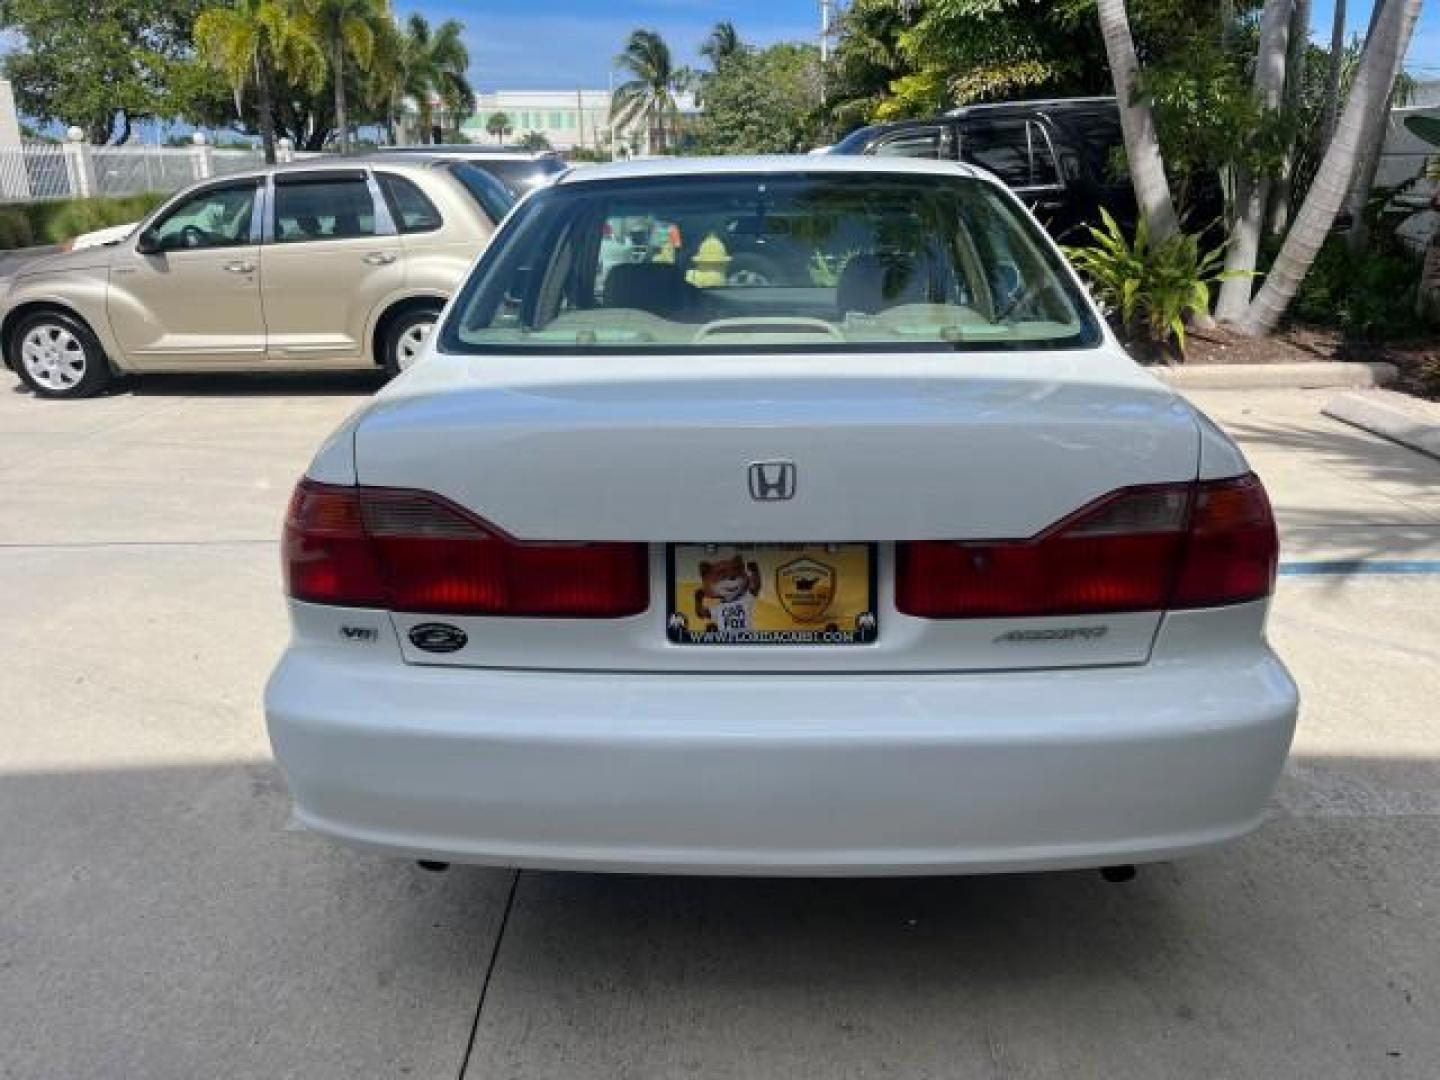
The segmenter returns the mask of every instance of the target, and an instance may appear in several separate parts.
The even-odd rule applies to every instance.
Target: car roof
[[[756,174],[814,174],[933,175],[979,177],[987,174],[961,163],[926,159],[827,155],[774,155],[760,156],[681,158],[669,157],[642,159],[593,165],[565,173],[554,182],[559,187],[613,180]]]
[[[431,155],[462,156],[479,159],[517,161],[521,162],[560,158],[558,152],[551,150],[532,151],[517,148],[489,147],[468,143],[454,144],[433,144],[410,147],[389,147],[380,151],[404,156],[419,155]]]
[[[1010,111],[1029,111],[1062,112],[1071,110],[1078,111],[1091,111],[1117,107],[1117,99],[1113,96],[1058,98],[978,103],[958,107],[945,112],[944,117],[958,118]]]
[[[208,178],[187,186],[187,189],[220,182],[263,177],[268,175],[315,171],[320,172],[333,172],[347,169],[364,168],[380,161],[398,168],[422,172],[429,169],[440,158],[436,156],[425,157],[376,154],[358,154],[348,156],[324,155],[299,161],[287,162],[247,169]]]

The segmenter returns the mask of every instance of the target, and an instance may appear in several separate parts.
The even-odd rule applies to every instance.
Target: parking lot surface
[[[1143,871],[1132,885],[1106,885],[1094,873],[884,881],[782,881],[573,875],[459,868],[441,875],[331,846],[288,827],[288,796],[267,752],[260,691],[286,634],[275,541],[288,490],[321,438],[375,386],[366,380],[151,379],[92,402],[35,401],[0,378],[0,1077],[387,1077],[1281,1077],[1434,1078],[1440,1068],[1440,602],[1440,524],[1440,464],[1319,416],[1325,393],[1277,391],[1193,395],[1244,444],[1277,504],[1286,561],[1271,632],[1301,686],[1304,704],[1295,750],[1268,825],[1230,850]]]

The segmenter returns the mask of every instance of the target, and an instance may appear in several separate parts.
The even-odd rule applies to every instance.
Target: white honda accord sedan
[[[267,688],[268,727],[301,824],[337,840],[432,863],[673,873],[887,875],[1128,866],[1197,852],[1241,836],[1260,823],[1292,739],[1298,692],[1264,637],[1278,548],[1268,497],[1239,451],[1212,423],[1126,356],[1049,238],[994,178],[959,165],[874,157],[649,161],[575,171],[520,204],[446,310],[422,360],[346,423],[322,448],[292,497],[282,543],[294,636]],[[633,262],[605,265],[600,254],[614,221],[642,222],[651,241]],[[742,256],[768,270],[734,279],[726,266]]]

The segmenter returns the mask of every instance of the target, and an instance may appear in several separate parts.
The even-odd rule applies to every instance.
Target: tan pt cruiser
[[[514,200],[504,187],[472,164],[440,155],[309,161],[199,183],[170,199],[123,240],[105,246],[34,260],[0,286],[0,345],[6,362],[37,395],[79,398],[97,393],[121,373],[379,368],[395,374],[414,360],[440,310]]]

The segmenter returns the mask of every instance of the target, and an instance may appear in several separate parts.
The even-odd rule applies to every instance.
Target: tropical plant
[[[518,144],[522,149],[529,151],[544,151],[552,149],[552,145],[549,139],[543,132],[532,130],[526,132],[521,138]]]
[[[1244,162],[1237,171],[1235,207],[1226,258],[1226,268],[1231,275],[1221,287],[1216,315],[1231,322],[1243,314],[1249,302],[1253,283],[1250,274],[1255,268],[1270,197],[1271,170],[1255,168]],[[1254,97],[1260,108],[1268,114],[1279,112],[1285,91],[1291,10],[1295,0],[1266,0],[1261,17],[1258,48],[1254,76]]]
[[[292,7],[277,0],[237,0],[233,6],[208,7],[196,17],[193,37],[201,56],[231,84],[237,114],[243,116],[246,91],[255,88],[258,124],[267,163],[276,161],[275,145],[274,84],[277,69],[305,78],[312,90],[317,92],[323,87],[325,57],[319,43],[300,32],[292,15]]]
[[[821,138],[817,112],[820,92],[820,65],[818,48],[808,44],[780,43],[761,49],[751,49],[735,54],[724,65],[706,77],[704,93],[704,112],[695,129],[697,149],[703,153],[728,154],[790,153],[810,149]]]
[[[473,108],[474,94],[466,75],[469,65],[469,55],[464,42],[464,25],[454,19],[447,19],[434,29],[423,15],[414,12],[406,21],[399,48],[400,92],[416,100],[422,144],[433,142],[433,102],[438,99],[455,130]]]
[[[716,24],[704,43],[699,47],[699,53],[708,60],[717,71],[724,63],[741,52],[744,47],[734,24],[727,20]]]
[[[1197,314],[1208,312],[1212,287],[1227,276],[1223,271],[1224,246],[1203,250],[1201,235],[1177,231],[1156,241],[1144,217],[1138,222],[1132,241],[1109,213],[1102,209],[1102,225],[1086,227],[1092,243],[1064,249],[1070,260],[1089,283],[1093,295],[1110,313],[1119,334],[1147,358],[1174,348],[1183,359],[1186,343],[1186,320]]]
[[[901,77],[914,72],[914,65],[900,49],[900,33],[919,19],[918,5],[900,5],[891,0],[852,0],[839,17],[837,43],[827,71],[827,95],[826,108],[832,132],[842,134],[875,118],[891,98],[891,86]]]
[[[223,124],[234,114],[225,81],[194,56],[192,32],[196,14],[208,0],[3,0],[0,4],[0,30],[6,38],[0,73],[10,80],[20,115],[36,123],[81,126],[91,143],[125,143],[137,122],[182,115],[198,125]]]
[[[510,117],[505,112],[494,112],[486,120],[486,132],[495,137],[499,143],[503,145],[505,138],[514,131]]]
[[[1140,68],[1124,0],[1098,0],[1096,8],[1119,108],[1126,155],[1137,202],[1148,231],[1160,243],[1179,232],[1179,226],[1161,153],[1153,115],[1148,103],[1137,95]]]
[[[377,24],[390,18],[388,4],[383,0],[298,0],[297,26],[303,35],[319,43],[328,58],[334,97],[335,126],[340,153],[348,152],[350,144],[350,121],[347,96],[347,61],[352,61],[362,71],[370,68],[377,36]]]
[[[1089,12],[1094,0],[855,0],[840,17],[834,61],[827,73],[827,110],[836,129],[845,130],[863,121],[932,114],[944,107],[976,101],[1039,94],[1096,93],[1107,84],[1099,38]]]
[[[1235,326],[1249,336],[1271,333],[1292,300],[1335,221],[1346,194],[1343,178],[1354,177],[1361,148],[1373,139],[1374,129],[1386,122],[1386,106],[1421,9],[1422,0],[1385,0],[1367,40],[1357,75],[1317,174],[1330,179],[1312,184],[1259,291]]]
[[[674,65],[669,47],[655,30],[637,29],[631,33],[624,50],[616,59],[617,64],[633,77],[617,87],[612,100],[610,122],[623,128],[642,121],[650,136],[651,147],[655,152],[664,153],[678,128],[679,112],[676,96],[683,88],[685,74]]]

